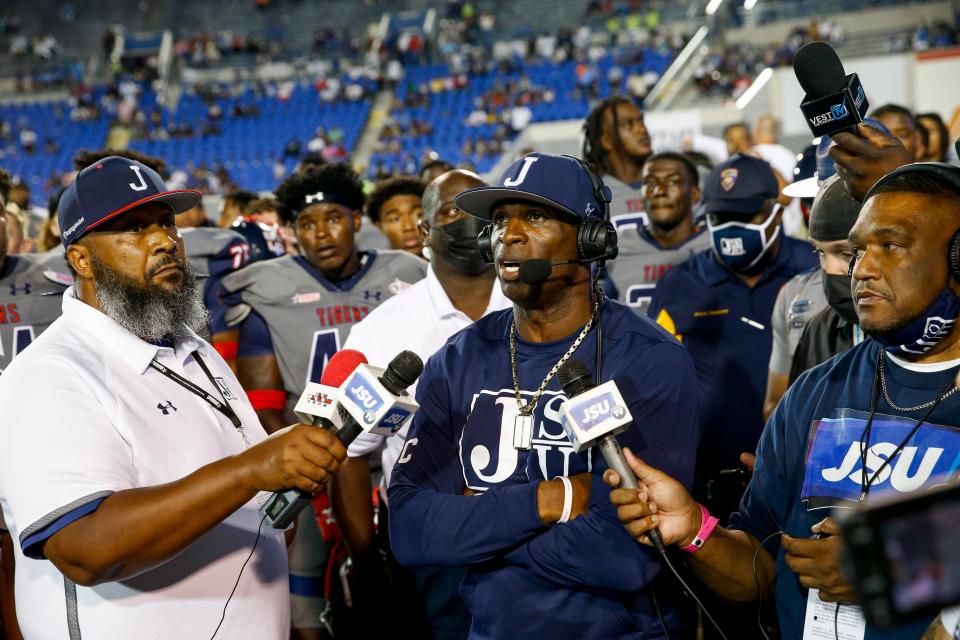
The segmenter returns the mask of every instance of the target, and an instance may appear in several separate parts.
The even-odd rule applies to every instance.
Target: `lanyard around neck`
[[[230,420],[234,427],[243,433],[243,426],[240,419],[227,401],[208,368],[200,357],[198,352],[194,351],[192,355],[211,383],[222,397],[218,398],[199,386],[154,359],[149,366],[179,385],[204,400],[211,406]]]

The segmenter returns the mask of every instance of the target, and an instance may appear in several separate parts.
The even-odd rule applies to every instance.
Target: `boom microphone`
[[[347,447],[364,431],[389,437],[399,431],[420,406],[404,392],[417,380],[423,369],[422,360],[412,351],[404,351],[394,357],[384,371],[368,366],[366,357],[358,351],[344,349],[334,354],[323,371],[320,385],[311,383],[307,385],[296,407],[296,414],[306,423],[334,430],[338,439]],[[311,501],[312,495],[306,491],[292,490],[274,493],[260,510],[268,525],[276,529],[285,529]]]
[[[531,285],[541,284],[549,278],[552,272],[552,267],[567,264],[579,264],[584,262],[578,259],[555,261],[549,261],[541,259],[531,259],[522,262],[519,266],[519,279],[526,284]]]
[[[615,436],[625,430],[632,421],[632,417],[613,379],[596,387],[583,362],[575,360],[569,360],[560,367],[557,376],[564,393],[569,399],[561,406],[563,426],[577,453],[594,445],[598,446],[608,466],[619,474],[622,488],[638,489],[638,482],[623,455]],[[667,553],[661,535],[656,527],[646,533],[656,549],[662,554]]]
[[[824,42],[816,41],[807,44],[798,49],[794,57],[793,66],[797,79],[806,94],[800,106],[808,125],[814,137],[828,136],[843,132],[856,133],[856,125],[862,121],[868,110],[869,105],[860,82],[856,74],[846,75],[842,64],[833,48]]]

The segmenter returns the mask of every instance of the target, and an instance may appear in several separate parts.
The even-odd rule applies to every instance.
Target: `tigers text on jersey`
[[[326,362],[344,343],[351,327],[382,302],[425,276],[428,262],[403,250],[361,253],[360,267],[353,276],[338,282],[328,281],[302,257],[287,256],[254,263],[224,278],[222,283],[234,311],[250,311],[242,323],[238,356],[272,355],[276,357],[288,398],[287,405],[291,411],[307,381],[318,382]]]
[[[642,186],[634,187],[609,174],[604,174],[602,178],[604,183],[611,191],[610,214],[612,218],[630,215],[640,220],[639,226],[645,226],[647,221],[642,195]]]
[[[617,230],[619,254],[615,260],[607,262],[605,266],[607,293],[645,316],[658,280],[673,267],[687,260],[694,254],[710,248],[710,236],[703,227],[696,228],[692,236],[674,248],[662,248],[650,235],[639,217],[635,214],[614,218],[613,223]]]
[[[511,309],[490,314],[453,336],[427,363],[416,390],[420,406],[388,487],[390,509],[390,542],[401,563],[470,567],[460,592],[472,614],[471,638],[615,638],[660,637],[660,626],[647,588],[661,567],[655,551],[637,544],[620,525],[601,476],[606,464],[596,452],[575,453],[560,423],[560,406],[565,399],[554,376],[535,407],[532,449],[518,450],[513,447],[513,427],[518,408],[512,380],[508,336],[514,313]],[[650,321],[615,301],[603,302],[603,379],[617,382],[636,423],[617,439],[653,465],[690,486],[698,440],[695,373],[690,357],[678,343]],[[538,514],[536,493],[539,481],[593,471],[589,511],[567,523],[544,527]],[[523,402],[529,402],[543,378],[570,346],[578,333],[544,344],[517,339],[518,372]],[[591,370],[595,367],[596,326],[573,355]],[[677,613],[657,592],[660,609],[668,626],[676,625]],[[474,498],[461,495],[467,486],[483,494]]]
[[[216,334],[227,330],[225,319],[227,307],[219,295],[219,284],[224,276],[245,266],[250,260],[250,248],[245,238],[234,230],[215,227],[193,227],[179,230],[183,239],[186,256],[198,278],[202,278],[204,303],[211,313],[211,334]]]
[[[64,261],[62,252],[59,248],[46,254],[9,255],[0,273],[0,374],[8,366],[13,358],[25,348],[61,315],[63,292],[72,284],[73,279]]]

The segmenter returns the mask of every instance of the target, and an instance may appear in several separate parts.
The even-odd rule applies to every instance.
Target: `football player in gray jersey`
[[[349,329],[373,308],[402,289],[425,276],[428,262],[404,251],[357,252],[353,237],[359,226],[364,200],[360,178],[347,164],[331,164],[291,176],[276,190],[285,218],[294,228],[303,254],[254,263],[224,278],[223,284],[232,305],[227,322],[235,323],[242,317],[238,350],[238,374],[268,432],[290,425],[293,413],[284,414],[285,408],[291,411],[307,381],[318,382],[324,365],[345,341]]]
[[[54,321],[61,315],[62,292],[74,282],[67,268],[61,251],[42,254],[7,255],[6,217],[0,214],[0,375],[14,357],[22,351]],[[0,169],[0,205],[5,203],[10,176]]]
[[[238,377],[267,432],[274,432],[297,421],[292,411],[307,381],[318,382],[326,362],[343,344],[351,327],[380,303],[425,276],[428,262],[405,251],[357,252],[354,236],[360,227],[364,198],[362,181],[348,164],[328,164],[289,176],[276,191],[284,222],[293,225],[302,255],[255,262],[223,279],[222,286],[229,303],[228,323],[241,322],[237,358]],[[320,637],[321,620],[327,621],[325,603],[318,595],[323,593],[324,546],[312,509],[305,509],[298,520],[298,532],[290,549],[292,637],[298,640]]]
[[[239,331],[237,327],[228,327],[226,323],[227,306],[220,294],[220,283],[225,276],[240,269],[248,264],[250,259],[250,249],[246,239],[239,233],[231,229],[220,228],[209,223],[202,201],[196,207],[176,216],[176,223],[183,239],[186,256],[198,278],[202,279],[204,302],[211,315],[209,330],[211,343],[235,371],[235,364]]]
[[[645,315],[658,280],[663,274],[695,253],[709,249],[710,239],[703,226],[695,224],[693,209],[700,198],[699,175],[693,162],[681,153],[665,152],[651,156],[644,165],[642,194],[644,207],[650,220],[645,224],[632,216],[622,216],[613,220],[618,233],[619,257],[606,265],[606,286],[607,294],[632,307],[639,313]]]
[[[584,142],[582,152],[582,158],[592,164],[602,175],[604,183],[611,191],[610,213],[612,217],[629,215],[635,220],[645,220],[643,202],[640,190],[644,164],[652,153],[651,140],[645,125],[643,114],[633,101],[623,96],[613,96],[601,101],[591,110],[584,123]]]

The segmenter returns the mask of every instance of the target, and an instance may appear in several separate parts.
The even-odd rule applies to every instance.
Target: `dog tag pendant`
[[[522,450],[530,450],[532,446],[533,416],[528,414],[520,413],[515,417],[513,437],[513,445],[515,449]]]

